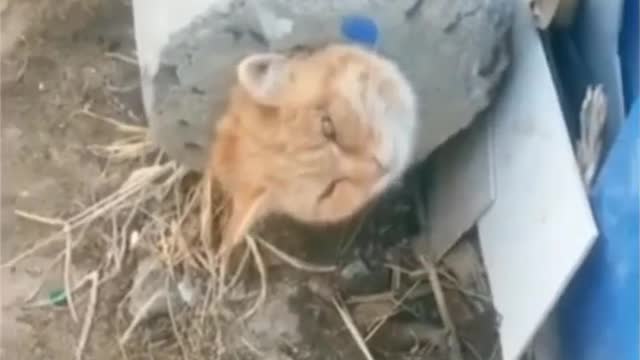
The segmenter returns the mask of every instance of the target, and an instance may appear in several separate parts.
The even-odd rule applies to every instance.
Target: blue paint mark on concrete
[[[352,42],[357,43],[366,47],[373,48],[376,46],[379,36],[379,30],[377,25],[374,20],[368,17],[359,15],[352,15],[350,16],[345,16],[342,21],[341,28],[341,32],[344,38]]]

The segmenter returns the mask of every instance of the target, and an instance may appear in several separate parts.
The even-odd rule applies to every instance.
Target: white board
[[[597,232],[576,164],[556,92],[541,43],[529,14],[526,0],[521,0],[516,16],[513,32],[513,61],[512,68],[501,97],[490,115],[493,127],[493,150],[495,169],[495,202],[480,220],[478,225],[481,245],[496,308],[503,317],[500,330],[504,359],[516,360],[536,333],[595,240]]]

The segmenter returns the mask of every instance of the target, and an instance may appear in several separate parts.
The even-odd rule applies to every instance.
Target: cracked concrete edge
[[[226,0],[226,13],[211,5],[217,0],[190,0],[198,2],[209,1],[210,7],[167,36],[167,42],[155,52],[140,54],[147,59],[156,57],[158,67],[149,66],[149,60],[141,64],[142,81],[145,106],[155,141],[173,157],[189,167],[199,170],[206,158],[214,122],[223,110],[227,90],[234,80],[235,62],[251,52],[285,49],[294,45],[340,39],[338,31],[341,17],[356,11],[374,18],[380,27],[382,36],[379,51],[397,62],[412,81],[419,97],[422,122],[420,132],[422,148],[416,149],[417,157],[425,157],[450,137],[467,126],[492,103],[497,88],[509,63],[508,31],[511,25],[512,6],[509,0],[438,0],[426,2],[407,20],[407,11],[415,0],[398,0],[391,2],[356,0],[327,3],[326,7],[312,7],[308,1],[299,3],[291,0],[271,0],[257,8],[254,1]],[[265,21],[259,19],[259,12],[270,12],[271,22],[286,18],[294,22],[291,31],[274,35],[264,29]],[[145,49],[144,38],[138,37],[139,53]],[[146,21],[136,22],[136,26],[154,26]]]

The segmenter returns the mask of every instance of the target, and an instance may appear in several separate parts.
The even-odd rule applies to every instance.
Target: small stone
[[[193,304],[196,297],[196,291],[183,279],[179,284],[171,277],[169,272],[161,261],[152,257],[148,257],[139,263],[129,297],[128,310],[133,317],[147,306],[145,318],[168,314],[170,303],[173,311],[183,306]],[[152,303],[148,304],[154,296],[156,298]]]
[[[307,287],[311,293],[321,298],[325,301],[330,302],[334,295],[333,289],[327,280],[323,278],[310,278],[307,284]]]
[[[95,68],[91,67],[85,67],[81,69],[83,81],[83,92],[87,92],[102,88],[104,84],[103,85],[103,80],[102,76]]]
[[[392,349],[398,351],[407,351],[417,345],[428,345],[442,348],[446,346],[447,336],[448,332],[444,328],[422,321],[410,321],[406,322],[394,320],[390,320],[373,336],[372,341],[378,344],[383,344],[388,349]]]
[[[370,272],[362,260],[357,260],[352,262],[343,268],[340,274],[342,278],[346,279],[350,279],[359,276],[365,276]]]
[[[197,297],[196,290],[189,280],[186,278],[178,283],[177,287],[182,300],[190,306],[194,305],[195,301]]]
[[[384,268],[376,269],[370,269],[362,260],[358,259],[346,265],[339,273],[339,285],[340,289],[349,295],[361,295],[378,293],[384,291],[388,288],[387,272]]]
[[[246,324],[247,329],[262,342],[266,344],[276,344],[283,339],[287,339],[289,343],[294,344],[302,341],[302,336],[300,332],[301,316],[292,305],[291,302],[296,294],[297,289],[280,283],[273,291],[271,296],[264,305]]]
[[[386,316],[394,313],[396,304],[392,298],[382,299],[378,301],[364,302],[354,307],[353,312],[353,319],[357,325],[363,328],[370,328],[370,326]]]

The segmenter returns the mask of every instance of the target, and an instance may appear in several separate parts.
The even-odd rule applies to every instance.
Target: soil
[[[119,135],[111,125],[78,113],[81,108],[126,122],[144,123],[137,66],[106,54],[117,53],[132,56],[134,49],[131,9],[126,1],[40,1],[0,2],[3,29],[1,106],[2,196],[0,262],[4,263],[48,236],[57,225],[47,225],[16,215],[16,210],[53,218],[66,218],[103,196],[105,185],[123,180],[131,169],[122,168],[120,174],[104,174],[105,160],[90,151],[91,145],[112,143]],[[334,228],[309,229],[284,219],[272,219],[266,228],[270,238],[282,238],[281,245],[304,238],[308,247],[296,250],[298,255],[314,262],[337,262],[344,267],[339,277],[304,276],[291,271],[273,272],[271,294],[264,308],[249,322],[240,327],[229,325],[224,329],[230,344],[243,345],[243,359],[357,359],[363,356],[326,295],[336,288],[351,295],[377,293],[388,290],[388,272],[383,266],[393,251],[406,252],[407,240],[419,232],[411,195],[399,189],[371,211],[358,236],[350,240],[358,222]],[[49,264],[62,248],[60,243],[27,258],[15,266],[0,268],[2,316],[0,323],[0,359],[73,359],[82,323],[73,321],[66,307],[47,302],[48,293],[63,288],[63,272],[60,266],[50,269]],[[166,339],[166,319],[150,319],[125,349],[129,356],[125,357],[117,340],[126,327],[117,307],[131,286],[136,261],[127,264],[123,275],[101,287],[95,320],[85,352],[85,359],[106,360],[126,358],[177,359],[185,357],[184,344],[161,345]],[[105,247],[98,229],[91,229],[84,234],[84,245],[75,250],[71,277],[77,280],[104,260]],[[445,291],[457,321],[469,323],[466,341],[473,342],[478,333],[487,338],[487,328],[496,316],[483,313],[475,317],[455,306],[466,301],[449,288]],[[430,294],[430,300],[407,306],[422,323],[441,325]],[[381,330],[382,337],[401,339],[398,333],[405,331],[411,343],[421,330],[427,338],[441,334],[414,322],[410,331],[403,328]],[[203,334],[205,346],[192,346],[193,353],[185,354],[188,359],[210,358],[215,338]],[[44,300],[44,306],[25,308],[23,303],[44,278],[44,283],[36,298]],[[493,332],[476,350],[489,355],[496,349]],[[400,359],[386,347],[378,352],[375,338],[372,346],[378,357]],[[423,348],[413,346],[413,351],[404,353],[406,359],[424,359]],[[52,14],[43,3],[62,5]],[[186,319],[181,328],[188,332],[191,318]],[[432,359],[444,358],[429,350]],[[78,316],[83,319],[84,305]]]
[[[17,217],[14,211],[19,210],[55,218],[64,218],[95,198],[94,190],[107,180],[102,174],[103,162],[88,150],[89,145],[110,143],[116,136],[111,126],[85,116],[73,115],[88,104],[93,112],[130,122],[142,114],[138,90],[115,94],[105,90],[108,86],[127,86],[137,80],[137,67],[105,56],[106,51],[132,54],[133,44],[130,9],[122,2],[98,5],[94,2],[67,0],[62,1],[16,1],[3,4],[2,94],[1,98],[2,204],[1,263],[5,262],[50,234],[54,227]],[[26,311],[21,308],[22,302],[39,283],[44,273],[48,273],[42,293],[62,287],[62,275],[58,268],[48,272],[48,264],[61,248],[55,246],[27,259],[14,267],[1,269],[2,309],[0,359],[72,359],[80,327],[71,321],[65,311],[50,307]],[[77,255],[74,274],[84,274],[101,255],[98,248],[88,246]],[[96,359],[120,358],[104,348]],[[46,9],[50,11],[64,9],[64,17],[42,12]],[[96,325],[97,340],[108,331]],[[118,26],[124,21],[128,21],[127,26]],[[102,340],[92,342],[97,346]]]

